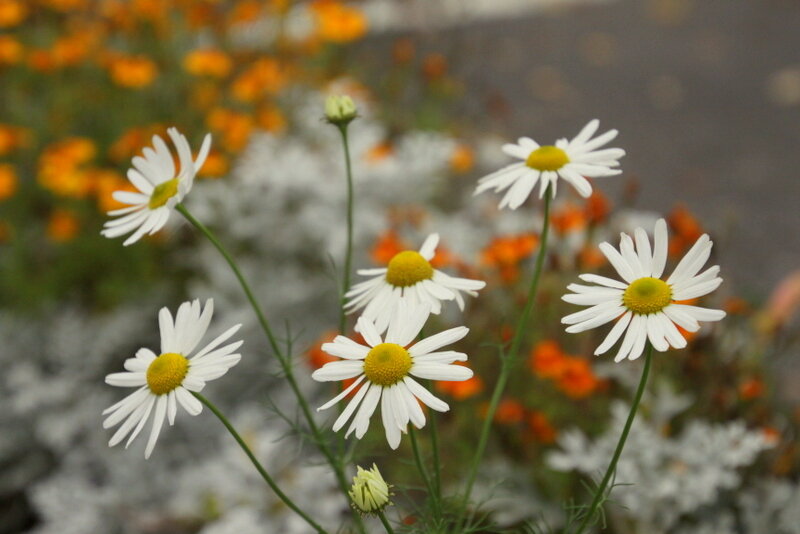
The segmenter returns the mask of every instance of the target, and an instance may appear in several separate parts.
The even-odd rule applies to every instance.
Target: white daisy
[[[708,235],[702,235],[678,264],[671,276],[665,280],[661,279],[666,263],[668,247],[667,225],[663,218],[655,224],[653,251],[645,229],[635,228],[634,239],[622,232],[619,251],[605,241],[600,248],[624,282],[592,274],[579,275],[581,279],[597,285],[569,284],[568,289],[574,292],[561,297],[567,302],[591,307],[564,317],[562,323],[570,325],[565,331],[575,333],[598,327],[613,320],[618,320],[605,339],[595,351],[596,356],[605,353],[622,337],[623,332],[628,329],[614,361],[620,361],[626,358],[635,359],[641,355],[648,339],[655,349],[662,352],[670,347],[683,348],[688,344],[675,325],[693,333],[700,328],[699,321],[719,321],[726,315],[724,311],[704,308],[678,302],[703,296],[715,290],[721,283],[718,266],[713,266],[698,274],[710,256],[713,244]]]
[[[362,316],[372,321],[380,334],[386,330],[396,304],[401,299],[407,299],[412,307],[417,304],[429,304],[432,314],[439,314],[441,310],[441,301],[455,300],[463,312],[465,303],[461,292],[474,297],[486,285],[484,281],[453,277],[433,268],[430,261],[434,256],[439,240],[439,234],[431,234],[426,239],[418,252],[410,250],[398,253],[390,261],[387,268],[360,269],[357,273],[363,276],[374,276],[370,279],[355,285],[346,293],[348,301],[344,307],[349,314],[363,308]]]
[[[124,364],[126,372],[109,374],[105,380],[107,384],[119,387],[137,387],[136,391],[102,412],[108,416],[103,423],[104,429],[123,423],[108,442],[113,447],[129,435],[126,448],[141,431],[149,418],[151,412],[155,411],[152,428],[145,452],[145,458],[149,458],[160,432],[165,416],[173,426],[179,403],[192,416],[198,415],[202,410],[202,403],[189,392],[200,392],[208,381],[219,378],[240,361],[241,355],[235,352],[242,344],[242,340],[219,347],[224,342],[237,332],[241,325],[232,327],[216,338],[193,356],[189,356],[204,336],[208,328],[213,312],[213,302],[210,298],[201,312],[200,300],[183,303],[179,308],[174,321],[168,309],[163,307],[159,313],[161,348],[159,356],[147,348],[140,349],[133,358],[127,359]]]
[[[418,335],[429,315],[429,306],[411,306],[401,300],[395,308],[386,336],[382,339],[372,320],[362,317],[358,319],[359,330],[369,346],[362,345],[344,336],[337,336],[333,342],[321,345],[324,352],[343,360],[328,363],[313,373],[312,378],[318,381],[337,381],[355,378],[355,382],[317,410],[329,408],[357,389],[356,394],[333,424],[333,430],[338,431],[353,417],[345,437],[355,432],[356,438],[361,439],[368,429],[371,417],[379,403],[387,441],[392,449],[396,449],[409,421],[419,428],[423,427],[426,420],[418,400],[432,409],[442,412],[449,411],[449,405],[437,398],[412,377],[435,380],[462,381],[471,378],[474,373],[468,367],[452,364],[457,361],[467,361],[466,354],[453,351],[437,351],[442,347],[462,339],[468,332],[468,328],[462,326],[444,331],[408,346]]]
[[[595,119],[589,122],[576,137],[569,141],[563,137],[554,144],[541,146],[529,137],[519,137],[517,144],[505,144],[502,148],[505,153],[524,161],[511,164],[480,179],[479,184],[475,191],[476,195],[490,189],[496,192],[509,189],[499,204],[501,209],[507,206],[513,210],[523,204],[538,182],[540,186],[539,197],[543,197],[548,185],[552,184],[552,196],[556,194],[558,176],[570,183],[582,197],[590,197],[592,190],[591,183],[584,177],[602,177],[620,174],[620,170],[614,168],[620,164],[617,160],[625,155],[625,150],[618,148],[597,149],[616,138],[618,130],[611,130],[593,139],[589,139],[598,129],[599,121]]]
[[[108,216],[120,216],[105,223],[101,234],[109,238],[115,238],[135,230],[133,234],[126,239],[123,245],[127,246],[137,241],[145,234],[153,234],[161,229],[166,223],[174,206],[183,200],[192,187],[195,175],[203,165],[209,153],[211,141],[210,133],[206,135],[197,158],[192,161],[192,153],[186,137],[174,128],[169,128],[168,133],[177,150],[180,166],[177,173],[171,152],[160,136],[154,134],[153,141],[154,150],[148,147],[143,150],[144,157],[137,156],[132,159],[133,168],[129,169],[127,175],[129,180],[139,192],[123,191],[114,191],[113,199],[130,206],[108,212]]]

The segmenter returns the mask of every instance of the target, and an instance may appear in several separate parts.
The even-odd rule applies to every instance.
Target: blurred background
[[[214,136],[212,152],[185,204],[234,250],[277,326],[287,320],[307,394],[322,399],[331,393],[312,385],[307,375],[325,361],[318,348],[336,326],[336,278],[344,248],[344,177],[336,131],[321,121],[324,96],[343,92],[355,97],[362,117],[351,125],[357,194],[356,266],[378,266],[435,231],[442,235],[439,268],[490,283],[465,314],[444,314],[438,327],[464,322],[474,331],[464,343],[477,377],[457,387],[437,389],[455,409],[442,420],[451,467],[461,462],[494,383],[496,354],[484,344],[506,339],[538,246],[538,202],[510,214],[496,211],[497,198],[471,196],[477,178],[506,163],[499,146],[522,135],[545,141],[574,136],[592,117],[621,132],[614,145],[626,148],[622,177],[595,180],[595,194],[587,201],[564,190],[553,212],[554,245],[524,368],[502,405],[481,486],[486,512],[509,528],[544,519],[557,530],[564,516],[559,504],[604,465],[603,447],[615,437],[619,403],[628,399],[638,372],[590,357],[596,337],[563,335],[557,319],[568,310],[557,298],[578,272],[606,269],[595,244],[664,214],[669,219],[673,260],[707,230],[726,283],[707,305],[726,308],[730,318],[694,338],[689,350],[663,357],[636,439],[620,468],[627,481],[655,489],[647,494],[620,488],[621,505],[609,518],[613,533],[799,533],[797,308],[800,303],[800,149],[800,2],[783,0],[0,0],[0,401],[0,533],[150,533],[305,532],[253,477],[241,455],[208,417],[180,417],[146,463],[138,442],[128,451],[108,448],[99,413],[122,396],[102,380],[136,350],[157,341],[157,309],[189,299],[214,297],[217,311],[210,336],[234,322],[245,322],[246,358],[224,381],[209,388],[292,492],[334,528],[346,514],[324,467],[274,413],[292,407],[235,283],[218,256],[176,216],[165,230],[128,248],[98,235],[108,211],[118,207],[110,192],[129,188],[125,175],[131,159],[174,124],[198,147],[206,131]],[[380,436],[370,436],[359,450],[363,462],[388,458]],[[403,517],[413,530],[413,507],[406,506]],[[445,480],[457,485],[458,470],[449,470]],[[419,497],[409,490],[399,500],[413,503]]]

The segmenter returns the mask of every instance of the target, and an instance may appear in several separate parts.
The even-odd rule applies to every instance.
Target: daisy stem
[[[431,445],[433,452],[433,467],[434,471],[433,478],[433,484],[437,501],[441,502],[441,471],[440,456],[438,434],[435,411],[431,410],[429,413],[429,420],[431,440]],[[428,381],[429,390],[433,390],[433,381]]]
[[[614,473],[636,415],[638,407],[644,392],[650,370],[652,357],[652,345],[648,342],[645,358],[644,368],[640,380],[628,417],[610,463],[602,480],[597,490],[587,512],[579,526],[575,534],[581,534],[585,530],[589,523],[593,521],[597,510],[606,497],[606,489]]]
[[[537,256],[526,302],[522,312],[517,322],[510,348],[502,360],[501,368],[484,421],[478,444],[472,464],[471,464],[461,505],[461,512],[465,515],[477,473],[477,469],[485,452],[492,423],[509,376],[516,361],[524,333],[528,331],[528,326],[533,305],[536,299],[539,281],[547,254],[547,248],[550,223],[550,208],[552,197],[551,191],[552,185],[548,185],[544,195],[543,224],[541,234],[539,251]],[[458,527],[463,523],[464,517],[463,515]]]
[[[346,302],[346,295],[350,289],[352,261],[354,217],[354,197],[352,171],[347,129],[348,123],[338,124],[338,129],[341,135],[344,153],[346,167],[347,185],[347,239],[340,306],[339,330],[341,334],[345,334],[346,320],[346,316],[344,307]]]
[[[226,428],[236,441],[251,461],[256,469],[268,485],[279,498],[292,510],[302,518],[319,534],[327,534],[327,532],[296,505],[279,487],[259,461],[240,435],[225,416],[219,411],[215,405],[199,393],[193,391],[193,395],[213,412]]]
[[[420,453],[416,435],[416,429],[411,425],[409,429],[409,433],[411,441],[414,458],[417,468],[426,486],[433,505],[434,513],[437,517],[440,515],[439,508],[440,508],[437,494],[426,469]]]
[[[387,534],[394,534],[394,531],[391,526],[384,514],[383,511],[378,511],[377,514],[383,525],[386,530]]]
[[[292,390],[297,399],[312,434],[321,452],[334,470],[339,486],[345,497],[349,502],[348,485],[344,475],[344,469],[341,462],[333,454],[324,440],[306,400],[300,389],[294,376],[291,362],[282,352],[273,334],[268,322],[249,285],[232,257],[212,232],[193,216],[182,204],[178,204],[175,208],[213,244],[231,267],[256,315],[273,351],[278,359],[283,371]],[[364,532],[363,522],[358,514],[353,514],[360,532]]]
[[[278,357],[282,358],[282,353],[274,335],[265,316],[255,298],[249,285],[234,260],[212,232],[207,228],[198,220],[192,216],[183,204],[177,204],[175,209],[179,212],[209,240],[214,245],[230,266],[238,280],[245,294],[257,316],[259,322],[268,339],[272,349]]]

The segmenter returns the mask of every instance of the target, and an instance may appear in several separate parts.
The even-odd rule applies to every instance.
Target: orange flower
[[[211,111],[207,117],[207,123],[209,128],[222,134],[222,144],[229,152],[237,152],[241,150],[246,146],[254,127],[254,120],[248,115],[232,111],[224,108],[216,108]]]
[[[316,16],[319,38],[334,43],[347,43],[362,38],[368,30],[368,22],[366,16],[358,9],[344,5],[334,0],[317,0],[310,5]]]
[[[387,265],[392,258],[399,253],[410,249],[409,245],[401,239],[395,230],[391,229],[380,235],[370,251],[370,257],[376,264]]]
[[[148,144],[154,134],[163,134],[165,128],[160,125],[150,125],[152,126],[133,128],[129,129],[112,144],[108,151],[109,157],[113,160],[119,162],[124,162],[139,154],[143,146]]]
[[[494,422],[505,425],[512,425],[517,424],[523,421],[525,414],[525,410],[521,403],[513,399],[506,398],[500,401],[494,416]]]
[[[0,123],[0,156],[6,155],[16,149],[24,147],[28,145],[30,140],[30,134],[28,130],[24,128]]]
[[[198,172],[198,176],[211,177],[219,177],[223,176],[228,172],[229,166],[227,158],[218,151],[211,149],[203,166]]]
[[[395,41],[392,48],[392,56],[395,62],[399,64],[404,64],[409,62],[413,59],[415,52],[414,42],[409,38],[402,38]]]
[[[13,37],[9,35],[0,35],[0,65],[10,65],[19,63],[23,57],[24,49],[21,43]]]
[[[760,397],[764,394],[765,388],[764,382],[760,379],[755,377],[746,380],[739,385],[739,395],[742,400],[751,400]]]
[[[745,299],[738,297],[733,296],[728,298],[725,303],[723,307],[726,312],[730,315],[744,315],[750,313],[750,305]]]
[[[280,109],[274,106],[264,106],[259,108],[256,114],[256,122],[259,128],[272,133],[279,133],[284,131],[287,126],[286,119]]]
[[[226,78],[232,69],[232,62],[229,56],[225,53],[216,49],[198,49],[190,52],[184,57],[183,64],[185,70],[191,74],[197,76],[207,76],[217,78]]]
[[[369,149],[365,155],[365,160],[369,163],[377,163],[391,156],[394,152],[394,147],[390,141],[383,141]]]
[[[561,234],[579,231],[585,229],[588,223],[584,210],[573,204],[567,203],[557,210],[551,215],[551,221],[555,230]]]
[[[274,94],[280,91],[285,85],[287,81],[287,76],[279,62],[273,58],[261,58],[253,63],[241,74],[235,79],[231,87],[232,94],[237,99],[244,102],[252,102],[267,94]]]
[[[702,234],[703,230],[698,220],[692,215],[684,204],[677,204],[667,218],[668,223],[673,231],[671,235],[669,246],[669,253],[674,256],[683,254],[689,247],[693,245]]]
[[[437,53],[433,53],[426,56],[423,61],[422,70],[423,74],[429,81],[438,79],[444,76],[447,72],[448,67],[447,65],[447,61],[444,55]]]
[[[475,396],[484,390],[484,381],[477,375],[473,375],[473,377],[464,381],[436,381],[435,386],[436,390],[452,397],[457,400],[462,401]],[[462,365],[467,366],[464,362],[455,362],[456,365]]]
[[[29,12],[25,2],[21,0],[0,0],[0,27],[5,28],[16,26],[24,20]]]
[[[607,259],[597,247],[586,245],[580,251],[578,257],[579,263],[582,268],[588,270],[597,270],[606,264]]]
[[[504,282],[509,283],[515,282],[519,274],[518,267],[520,262],[531,255],[538,245],[539,239],[535,234],[521,234],[513,236],[502,236],[494,238],[490,244],[481,251],[481,263],[486,266],[493,267],[499,270],[501,278]]]
[[[97,201],[99,210],[106,212],[128,206],[125,204],[121,203],[113,198],[113,192],[122,190],[135,192],[136,190],[131,183],[115,170],[103,169],[92,169],[88,174],[94,186],[94,191]]]
[[[53,71],[58,67],[51,51],[39,49],[29,50],[27,60],[28,66],[33,70],[46,73]]]
[[[586,201],[584,207],[585,215],[591,225],[595,225],[603,223],[608,217],[611,211],[611,205],[609,199],[600,191],[595,189]]]
[[[557,379],[557,384],[560,389],[571,398],[576,399],[584,398],[592,394],[600,385],[600,381],[592,371],[588,361],[582,358],[569,357],[564,360],[560,375]]]
[[[55,66],[62,67],[76,65],[83,61],[96,47],[100,39],[101,35],[97,28],[86,27],[72,33],[72,34],[61,37],[53,44],[51,51],[52,60]]]
[[[10,238],[12,234],[12,229],[10,225],[5,221],[0,220],[0,243],[7,242]]]
[[[140,89],[148,86],[153,83],[158,73],[156,64],[148,58],[142,55],[136,56],[120,56],[112,58],[109,67],[110,74],[113,81],[120,86],[133,89]]]
[[[18,186],[18,178],[14,167],[10,164],[0,163],[0,201],[8,199],[14,195]]]
[[[256,0],[240,0],[234,7],[229,17],[231,23],[235,24],[240,23],[253,22],[259,17],[263,8],[263,2]]]
[[[74,213],[70,211],[61,209],[57,209],[51,214],[46,231],[48,237],[51,241],[59,243],[70,241],[77,235],[79,228],[79,224],[78,219]]]
[[[450,167],[454,172],[461,174],[468,172],[473,169],[475,162],[475,158],[473,150],[468,146],[464,144],[458,144],[454,149],[449,161]]]
[[[526,418],[528,429],[533,439],[542,443],[550,444],[555,442],[557,435],[557,431],[552,425],[547,417],[542,412],[536,411],[531,411]]]
[[[52,9],[63,12],[82,10],[88,8],[89,0],[40,0],[41,3]]]
[[[96,151],[95,144],[88,138],[72,137],[51,145],[46,148],[40,156],[38,164],[38,181],[45,188],[59,195],[80,198],[84,197],[90,193],[92,188],[92,182],[83,165],[94,158]]]
[[[560,378],[564,371],[566,364],[566,356],[562,351],[557,342],[552,340],[544,340],[537,343],[530,353],[528,363],[531,370],[537,377],[548,379],[556,379]]]

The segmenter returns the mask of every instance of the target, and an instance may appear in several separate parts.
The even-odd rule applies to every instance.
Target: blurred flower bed
[[[471,452],[497,371],[497,350],[508,338],[539,243],[529,215],[516,212],[500,217],[492,199],[471,200],[474,170],[495,165],[496,138],[458,139],[448,132],[446,109],[459,90],[440,55],[417,58],[410,40],[396,42],[383,87],[360,84],[346,45],[365,37],[369,23],[358,7],[333,0],[307,2],[239,0],[0,0],[0,74],[4,78],[0,137],[0,339],[3,343],[0,399],[7,408],[0,419],[1,532],[75,533],[100,532],[190,533],[306,532],[262,485],[235,446],[201,420],[185,420],[148,463],[107,448],[98,415],[113,399],[101,377],[153,335],[152,313],[168,299],[214,294],[221,321],[245,323],[246,357],[218,392],[222,400],[237,400],[236,421],[258,454],[298,500],[334,529],[343,513],[330,472],[304,453],[302,436],[289,435],[262,396],[266,387],[277,404],[292,405],[262,357],[264,350],[238,287],[209,244],[177,225],[129,249],[98,235],[106,211],[118,207],[109,194],[127,185],[123,173],[151,136],[174,124],[198,137],[210,130],[216,142],[188,204],[231,246],[277,325],[287,317],[305,389],[322,400],[332,392],[313,385],[307,375],[328,361],[318,346],[329,339],[337,317],[335,268],[343,262],[345,193],[336,133],[319,126],[325,92],[346,90],[358,100],[362,118],[351,128],[356,186],[356,264],[385,265],[398,251],[417,247],[432,230],[443,238],[433,265],[489,284],[479,303],[468,306],[465,323],[481,334],[462,343],[477,376],[465,382],[436,384],[438,393],[463,405],[441,418],[445,485],[458,483],[459,466]],[[619,468],[609,516],[610,533],[800,533],[797,436],[800,414],[778,397],[767,363],[798,349],[793,317],[800,300],[800,282],[794,274],[761,304],[748,302],[726,287],[726,321],[691,336],[690,350],[663,355]],[[633,192],[613,200],[603,195],[601,182],[588,200],[562,194],[551,216],[555,236],[536,307],[537,329],[524,334],[530,352],[514,376],[495,418],[488,466],[478,481],[484,510],[510,529],[559,527],[567,513],[560,504],[568,495],[589,495],[583,486],[604,468],[637,380],[636,371],[590,355],[598,334],[565,337],[559,320],[570,308],[558,298],[581,270],[608,270],[596,244],[639,225],[651,227],[656,215],[633,208]],[[669,216],[672,255],[681,256],[704,230],[702,222],[680,205]],[[363,462],[386,454],[378,431],[357,447]],[[385,462],[384,475],[397,483],[414,483],[404,465]],[[410,93],[421,104],[413,111],[399,105]],[[476,338],[494,339],[494,345],[469,345]],[[404,522],[414,531],[413,513]]]

